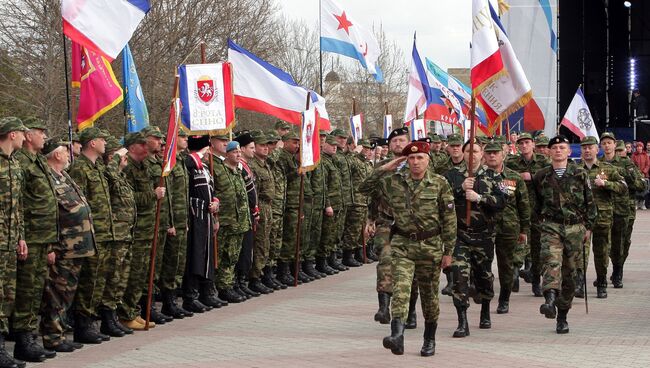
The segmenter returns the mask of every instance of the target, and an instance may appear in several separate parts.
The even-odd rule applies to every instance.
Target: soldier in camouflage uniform
[[[533,188],[536,199],[535,211],[541,223],[541,258],[543,262],[543,286],[545,301],[540,307],[540,313],[551,319],[557,317],[556,332],[560,334],[569,333],[567,315],[574,297],[575,287],[574,279],[578,263],[581,259],[584,243],[588,241],[597,216],[597,208],[592,195],[588,173],[578,165],[567,163],[570,149],[568,140],[563,136],[558,136],[551,139],[548,146],[550,150],[552,165],[537,171],[533,179]]]
[[[610,254],[612,261],[613,269],[611,280],[615,288],[623,288],[623,266],[628,253],[631,242],[631,234],[636,214],[636,207],[634,204],[634,200],[636,192],[643,191],[644,187],[643,177],[635,164],[624,154],[625,148],[624,144],[621,145],[622,150],[620,150],[618,145],[614,142],[615,136],[611,133],[603,133],[601,136],[601,146],[604,152],[602,160],[610,163],[619,168],[628,186],[628,192],[614,196],[614,219],[612,229],[612,240]],[[621,152],[621,156],[618,156],[617,152]]]
[[[310,238],[311,246],[303,254],[304,261],[303,264],[303,271],[309,276],[315,278],[322,278],[334,274],[334,270],[328,267],[329,272],[325,272],[315,267],[316,261],[317,253],[323,254],[321,238],[322,236],[322,226],[327,198],[325,170],[321,160],[309,174],[313,198],[312,201],[313,205],[310,223]],[[321,130],[319,134],[321,153],[322,158],[322,148],[325,143],[327,135],[325,131]],[[326,266],[326,263],[321,264]]]
[[[113,229],[113,223],[108,182],[105,176],[105,166],[101,159],[105,151],[105,140],[109,136],[98,128],[91,127],[84,130],[80,135],[80,139],[83,146],[81,154],[70,167],[69,173],[88,201],[92,211],[97,251],[95,255],[83,258],[79,279],[79,284],[74,305],[75,318],[74,341],[82,343],[97,344],[109,339],[106,335],[95,330],[93,324],[104,290],[106,278],[101,276],[106,274],[112,246],[114,240]],[[107,335],[117,337],[124,336],[124,332],[118,329],[111,329]],[[103,326],[110,326],[106,320]]]
[[[502,144],[495,142],[486,144],[485,151],[485,164],[500,177],[507,194],[507,201],[504,210],[500,212],[496,221],[497,226],[496,230],[495,247],[499,276],[500,290],[497,310],[497,314],[504,314],[509,312],[509,301],[514,279],[514,272],[518,270],[513,265],[514,250],[519,242],[525,242],[530,225],[530,215],[531,211],[527,189],[525,183],[518,173],[504,166],[505,152]]]
[[[336,274],[341,270],[337,267],[337,260],[335,252],[338,240],[337,236],[338,232],[338,226],[337,219],[343,209],[343,205],[341,195],[341,180],[338,169],[334,160],[337,148],[336,138],[328,134],[322,147],[322,153],[320,166],[323,173],[324,183],[325,202],[324,215],[322,219],[320,241],[320,245],[316,254],[316,267],[319,272],[330,274]]]
[[[70,156],[68,149],[70,142],[64,142],[57,139],[50,139],[41,152],[47,157],[47,164],[49,168],[47,175],[52,178],[55,195],[55,205],[58,209],[57,223],[56,228],[60,230],[57,240],[48,251],[48,268],[49,274],[42,296],[40,331],[43,336],[43,343],[46,348],[61,352],[71,352],[82,347],[82,344],[66,340],[63,319],[67,310],[73,303],[79,280],[79,274],[82,264],[82,258],[92,256],[96,253],[90,206],[79,188],[65,171],[69,164]]]
[[[581,166],[588,174],[593,196],[598,210],[598,214],[593,229],[591,242],[593,243],[594,261],[597,276],[596,285],[598,298],[607,298],[607,268],[609,264],[609,254],[611,246],[611,238],[613,215],[612,199],[615,194],[627,194],[627,185],[618,168],[612,165],[597,159],[598,149],[598,141],[596,137],[588,136],[581,141]],[[584,282],[583,273],[589,258],[589,241],[585,245],[586,250],[584,258],[577,263],[577,274],[576,287],[580,290]]]
[[[30,248],[29,258],[17,263],[16,297],[14,312],[11,319],[11,328],[16,337],[16,344],[14,348],[14,355],[16,359],[32,362],[40,362],[57,354],[53,351],[44,349],[36,343],[33,333],[37,327],[39,308],[48,271],[47,264],[47,253],[58,240],[57,211],[55,192],[45,157],[40,154],[46,139],[46,127],[43,121],[37,118],[27,118],[23,123],[29,129],[25,134],[25,139],[22,149],[15,153],[15,157],[20,164],[23,175],[23,211],[28,214],[24,221],[26,241]]]
[[[512,290],[516,292],[519,290],[519,272],[526,281],[532,282],[532,291],[535,296],[541,297],[542,295],[540,284],[541,266],[541,262],[539,257],[540,245],[540,240],[539,223],[534,212],[531,215],[531,224],[530,233],[527,237],[527,242],[519,242],[515,252],[514,266],[517,271],[525,261],[526,255],[530,252],[530,261],[529,266],[522,271],[515,272],[515,283]],[[534,148],[534,142],[530,133],[524,132],[519,135],[517,140],[517,144],[520,154],[512,156],[506,161],[506,166],[520,174],[526,184],[529,196],[529,200],[531,208],[535,208],[535,200],[534,191],[532,187],[532,178],[536,172],[550,164],[549,158],[533,152]]]
[[[363,226],[367,217],[367,197],[358,191],[361,184],[370,174],[372,170],[372,165],[360,151],[365,148],[370,149],[370,143],[364,139],[360,139],[357,145],[362,149],[358,149],[353,145],[348,143],[348,155],[346,156],[350,170],[350,175],[352,194],[352,201],[347,211],[347,217],[345,221],[345,229],[343,233],[343,248],[354,252],[354,258],[360,265],[365,261],[370,263],[369,259],[364,260],[365,256],[361,247]]]
[[[542,135],[535,137],[535,153],[539,154],[546,157],[549,157],[549,150],[548,148],[549,138],[543,135]]]
[[[440,136],[435,133],[429,134],[431,149],[430,153],[431,159],[431,163],[432,167],[437,168],[445,165],[449,161],[449,157],[447,153],[442,151],[442,140]]]
[[[9,318],[13,311],[16,293],[16,284],[17,260],[25,260],[28,256],[28,249],[25,240],[22,204],[22,171],[18,162],[14,156],[14,152],[22,147],[24,139],[24,132],[28,130],[17,117],[7,117],[0,120],[0,204],[2,220],[0,224],[0,367],[25,367],[25,362],[13,359],[5,350],[4,339],[9,330]]]
[[[454,196],[457,218],[458,236],[454,249],[452,269],[454,282],[452,293],[458,317],[458,327],[452,336],[457,337],[469,336],[469,330],[466,312],[469,305],[468,295],[469,291],[470,275],[473,275],[477,296],[481,301],[481,308],[479,328],[484,329],[491,329],[490,309],[490,302],[494,295],[493,286],[494,277],[491,271],[494,254],[494,243],[496,228],[496,218],[506,205],[508,199],[503,187],[501,177],[497,176],[494,171],[481,165],[483,150],[480,144],[467,142],[463,145],[464,158],[465,162],[469,162],[470,155],[473,155],[472,167],[459,167],[449,170],[445,175],[451,186]],[[469,224],[466,215],[469,203],[471,214]]]
[[[450,187],[443,177],[429,172],[429,145],[425,142],[413,142],[405,147],[401,157],[397,158],[377,169],[361,184],[361,192],[370,196],[379,192],[382,200],[393,210],[394,220],[391,231],[393,289],[391,335],[384,338],[383,345],[394,354],[400,355],[404,353],[404,331],[413,277],[417,278],[419,287],[422,294],[421,302],[425,320],[424,341],[421,351],[421,356],[430,356],[435,354],[435,335],[439,313],[438,290],[440,268],[450,265],[456,236],[456,224],[453,195]],[[400,164],[408,159],[408,170],[397,170]]]
[[[164,198],[166,190],[164,186],[152,187],[149,170],[145,160],[149,154],[147,147],[147,140],[142,132],[126,134],[124,146],[128,149],[127,165],[123,171],[126,178],[133,191],[136,205],[137,220],[133,233],[132,257],[130,264],[130,272],[128,276],[127,286],[117,311],[123,325],[134,330],[141,330],[145,328],[145,320],[140,316],[141,312],[140,303],[143,291],[146,287],[148,274],[147,274],[153,237],[153,231],[155,219],[155,212],[157,199]],[[155,322],[149,322],[149,328],[155,327]]]
[[[288,287],[277,280],[275,273],[277,262],[282,244],[283,226],[284,209],[286,193],[286,179],[283,172],[277,162],[282,149],[277,145],[280,138],[274,130],[267,132],[268,141],[269,156],[267,160],[272,170],[274,186],[274,196],[272,202],[272,217],[270,227],[270,246],[267,264],[264,269],[264,275],[262,280],[264,285],[275,290],[285,289]]]

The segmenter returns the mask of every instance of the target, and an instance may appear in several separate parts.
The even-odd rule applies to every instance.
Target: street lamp
[[[626,8],[630,8],[632,4],[631,3],[630,1],[624,1],[624,3],[623,3]]]

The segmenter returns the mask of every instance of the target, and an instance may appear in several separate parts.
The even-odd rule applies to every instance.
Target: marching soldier
[[[533,179],[532,187],[536,198],[536,218],[541,220],[541,258],[543,262],[544,277],[543,292],[546,302],[540,306],[540,313],[550,319],[557,318],[556,331],[559,335],[569,332],[567,317],[575,292],[575,284],[573,276],[577,268],[576,262],[580,262],[583,244],[588,241],[597,215],[597,208],[592,195],[588,173],[578,165],[568,163],[570,149],[568,140],[563,136],[556,136],[548,143],[552,165],[537,171]]]
[[[361,185],[361,192],[367,195],[378,195],[393,211],[394,221],[391,232],[393,289],[391,335],[384,338],[382,345],[394,354],[400,355],[404,353],[404,331],[413,277],[417,279],[422,296],[421,301],[425,321],[424,342],[420,352],[422,356],[432,356],[435,352],[435,335],[439,313],[438,292],[440,269],[450,265],[456,236],[456,224],[453,195],[450,187],[444,178],[429,171],[429,145],[425,142],[413,142],[404,148],[402,155],[377,169]],[[399,165],[408,160],[408,170],[397,171]]]

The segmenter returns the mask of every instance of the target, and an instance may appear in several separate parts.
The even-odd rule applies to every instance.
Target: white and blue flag
[[[149,116],[145,100],[135,65],[128,43],[124,48],[122,54],[123,61],[124,97],[125,109],[127,120],[127,132],[138,132],[149,125]]]

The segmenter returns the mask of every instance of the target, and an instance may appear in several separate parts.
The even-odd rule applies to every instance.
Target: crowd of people
[[[322,158],[312,171],[303,171],[299,162],[300,136],[287,122],[278,121],[274,130],[191,136],[181,130],[178,134],[176,164],[168,171],[163,160],[164,135],[153,125],[120,140],[97,127],[86,128],[71,139],[47,137],[47,125],[37,118],[4,117],[0,122],[1,249],[0,284],[0,368],[21,366],[115,338],[329,276],[368,263],[377,262],[378,323],[391,324],[391,333],[382,343],[395,354],[404,353],[403,329],[417,327],[415,308],[419,294],[424,316],[423,357],[435,354],[440,272],[448,279],[441,293],[452,297],[459,318],[454,337],[469,336],[467,312],[471,300],[481,305],[479,328],[491,328],[490,303],[494,296],[492,264],[496,252],[500,287],[496,313],[508,313],[511,292],[519,292],[519,276],[531,284],[533,295],[546,297],[539,311],[549,318],[557,318],[557,333],[568,333],[567,314],[574,296],[585,295],[583,245],[593,249],[598,298],[607,298],[607,271],[611,256],[613,287],[623,287],[623,267],[629,248],[637,194],[644,189],[642,175],[610,132],[599,138],[605,156],[598,158],[599,143],[594,136],[582,140],[582,161],[569,163],[567,138],[522,134],[466,141],[458,134],[443,137],[435,134],[410,143],[408,128],[395,128],[387,139],[355,140],[342,128],[320,133]],[[16,341],[12,357],[4,348],[4,338]]]

